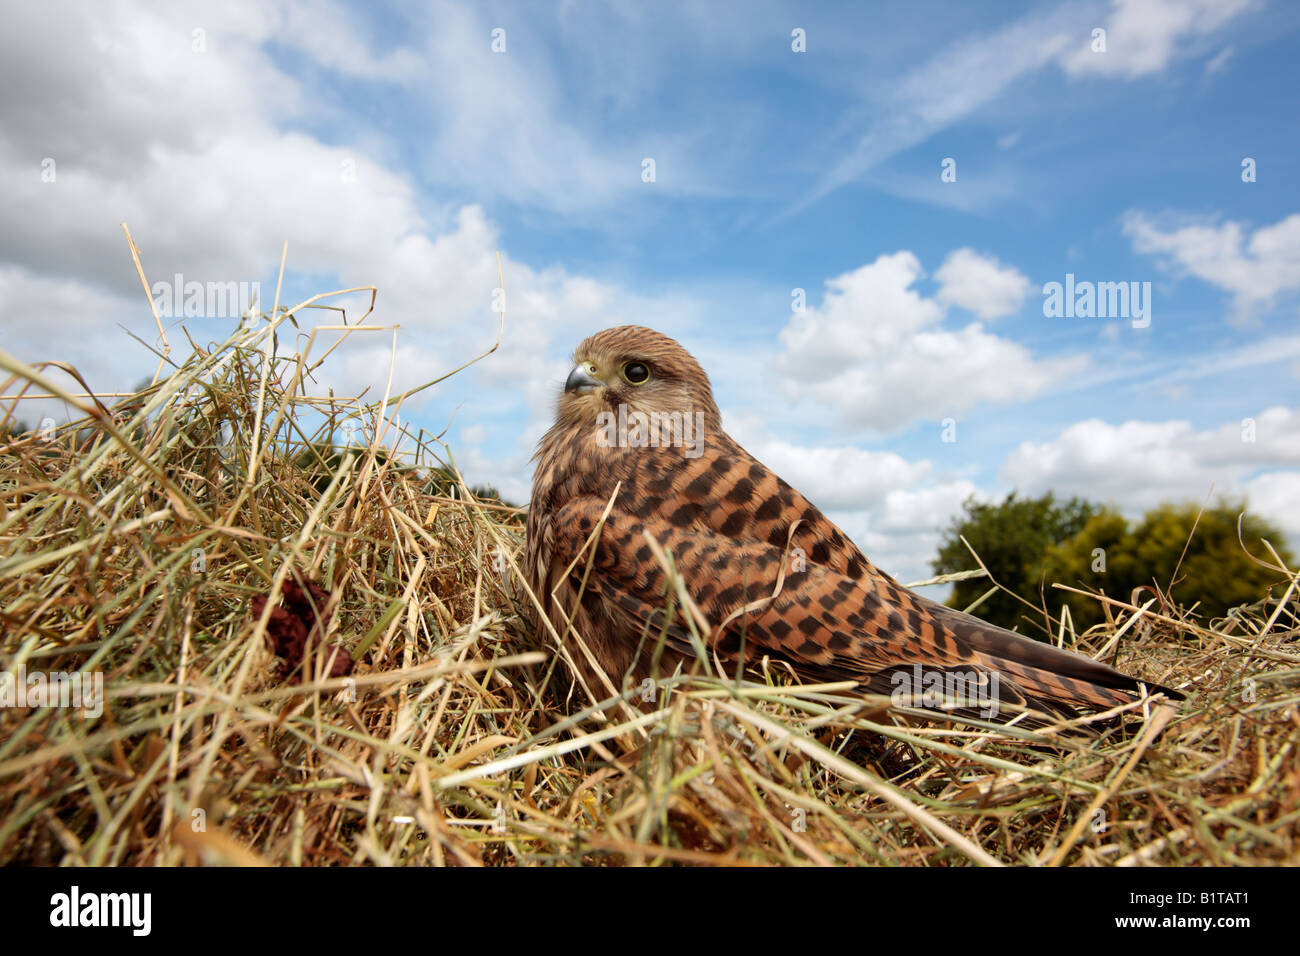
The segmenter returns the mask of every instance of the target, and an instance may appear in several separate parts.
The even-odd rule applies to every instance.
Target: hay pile
[[[551,635],[531,633],[525,612],[534,599],[518,580],[522,513],[430,477],[453,463],[447,448],[421,432],[398,441],[391,397],[372,403],[308,395],[313,358],[285,346],[309,304],[275,312],[275,348],[266,321],[245,323],[227,340],[165,364],[155,384],[112,405],[76,398],[86,417],[49,433],[7,437],[0,448],[0,669],[103,674],[105,697],[98,719],[70,707],[0,708],[0,863],[166,865],[189,862],[286,865],[963,864],[1139,865],[1297,863],[1296,821],[1300,816],[1300,673],[1295,570],[1278,569],[1282,588],[1209,627],[1170,607],[1112,604],[1114,623],[1077,638],[1077,649],[1112,657],[1123,670],[1188,691],[1189,699],[1156,737],[1165,712],[1150,707],[1136,733],[1091,739],[977,723],[927,721],[851,695],[844,686],[796,687],[776,667],[747,681],[704,673],[667,678],[648,701],[639,690],[596,703],[571,685]],[[267,630],[286,583],[311,580],[328,592],[323,631],[300,662],[276,658]],[[39,370],[0,354],[10,378],[2,392],[67,394]],[[329,676],[336,644],[356,663]]]

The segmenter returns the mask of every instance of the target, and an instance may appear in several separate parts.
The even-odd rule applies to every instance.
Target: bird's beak
[[[579,364],[572,369],[566,381],[564,391],[568,393],[584,394],[589,391],[604,387],[606,383],[595,377],[592,373],[592,368],[585,364]]]

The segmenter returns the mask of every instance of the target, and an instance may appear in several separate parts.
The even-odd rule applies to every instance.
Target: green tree
[[[1147,513],[1135,528],[1113,511],[1106,510],[1092,517],[1078,535],[1049,549],[1044,562],[1047,579],[1129,601],[1135,588],[1156,585],[1178,605],[1191,608],[1206,622],[1221,617],[1233,607],[1260,600],[1280,575],[1254,562],[1244,549],[1272,561],[1260,539],[1267,539],[1290,567],[1295,564],[1279,528],[1248,512],[1241,519],[1241,535],[1238,539],[1238,518],[1246,509],[1245,503],[1223,500],[1202,512],[1197,503],[1164,504]],[[1105,620],[1101,602],[1088,597],[1059,591],[1049,607],[1067,604],[1077,630]]]
[[[1064,543],[1081,531],[1098,510],[1094,505],[1077,497],[1059,503],[1050,492],[1038,498],[1020,498],[1012,491],[1001,504],[980,503],[971,496],[963,505],[964,515],[955,518],[942,539],[937,558],[931,563],[936,575],[972,569],[978,566],[961,538],[965,538],[999,584],[1038,607],[1045,555],[1052,546]],[[975,610],[982,618],[1004,627],[1015,627],[1031,610],[1010,595],[998,590]],[[951,607],[966,608],[992,586],[986,578],[958,582],[948,602]]]

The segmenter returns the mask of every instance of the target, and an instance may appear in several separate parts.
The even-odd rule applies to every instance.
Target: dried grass
[[[971,721],[936,721],[853,695],[846,686],[797,686],[775,668],[741,681],[707,667],[661,681],[651,702],[639,690],[593,702],[570,684],[551,635],[533,633],[524,612],[533,600],[516,575],[523,537],[521,512],[468,494],[435,494],[426,470],[451,457],[435,436],[405,434],[406,457],[376,454],[399,440],[392,415],[403,395],[370,403],[309,395],[312,347],[275,351],[265,321],[160,367],[166,376],[108,409],[0,352],[12,388],[61,395],[85,415],[51,436],[26,435],[0,447],[0,667],[104,673],[107,694],[101,718],[55,707],[0,708],[0,862],[55,865],[171,865],[189,862],[286,865],[708,865],[899,864],[1206,865],[1296,863],[1300,799],[1296,571],[1279,568],[1290,587],[1209,626],[1172,609],[1110,602],[1113,622],[1064,643],[1189,693],[1179,712],[1139,705],[1137,733],[1086,738]],[[352,677],[296,683],[281,674],[249,598],[278,592],[291,575],[315,579],[338,599],[325,642],[347,646],[358,663]],[[361,420],[368,443],[303,468],[303,450],[336,434],[345,419]],[[280,342],[315,302],[271,312]],[[380,328],[343,318],[340,329]]]

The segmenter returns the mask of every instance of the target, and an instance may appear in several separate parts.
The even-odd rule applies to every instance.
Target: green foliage
[[[959,538],[964,535],[997,582],[1037,607],[1045,596],[1048,610],[1055,615],[1065,603],[1077,631],[1105,620],[1101,601],[1050,587],[1055,582],[1129,602],[1136,588],[1157,586],[1183,608],[1194,607],[1205,622],[1223,617],[1232,607],[1259,601],[1280,576],[1253,561],[1241,544],[1253,554],[1272,560],[1260,540],[1267,539],[1289,567],[1295,562],[1279,529],[1253,514],[1244,514],[1238,539],[1238,520],[1246,503],[1223,500],[1203,511],[1197,503],[1165,504],[1147,513],[1135,526],[1113,509],[1101,508],[1078,498],[1058,503],[1050,493],[1038,499],[1018,498],[1013,492],[1001,504],[981,504],[969,498],[946,533],[933,567],[940,574],[970,569],[977,564]],[[1021,624],[1034,613],[1010,595],[998,591],[976,609],[988,621],[1008,628]],[[948,604],[964,609],[991,586],[985,578],[957,583]]]
[[[978,566],[960,537],[965,537],[998,583],[1038,606],[1044,559],[1050,547],[1063,543],[1081,531],[1098,510],[1093,504],[1075,497],[1059,503],[1050,492],[1038,498],[1020,498],[1013,492],[1000,504],[983,504],[971,497],[963,504],[965,515],[955,519],[945,534],[933,567],[936,574],[953,573]],[[1015,627],[1029,610],[1011,595],[998,591],[977,608],[977,613],[988,621],[1008,628]],[[992,586],[986,578],[957,582],[948,604],[959,609],[967,607]]]
[[[1278,574],[1253,562],[1242,546],[1266,560],[1273,560],[1260,541],[1267,538],[1289,567],[1295,564],[1279,529],[1251,513],[1241,518],[1241,535],[1238,539],[1238,517],[1245,509],[1245,504],[1222,501],[1201,513],[1197,503],[1165,504],[1147,513],[1134,529],[1123,517],[1108,509],[1094,516],[1074,539],[1052,546],[1045,557],[1044,568],[1048,580],[1099,592],[1127,602],[1136,588],[1155,585],[1166,591],[1175,603],[1187,608],[1196,605],[1197,614],[1207,621],[1222,617],[1233,607],[1258,601],[1279,578]],[[1100,601],[1059,591],[1050,606],[1068,605],[1075,625],[1080,630],[1105,619]]]

